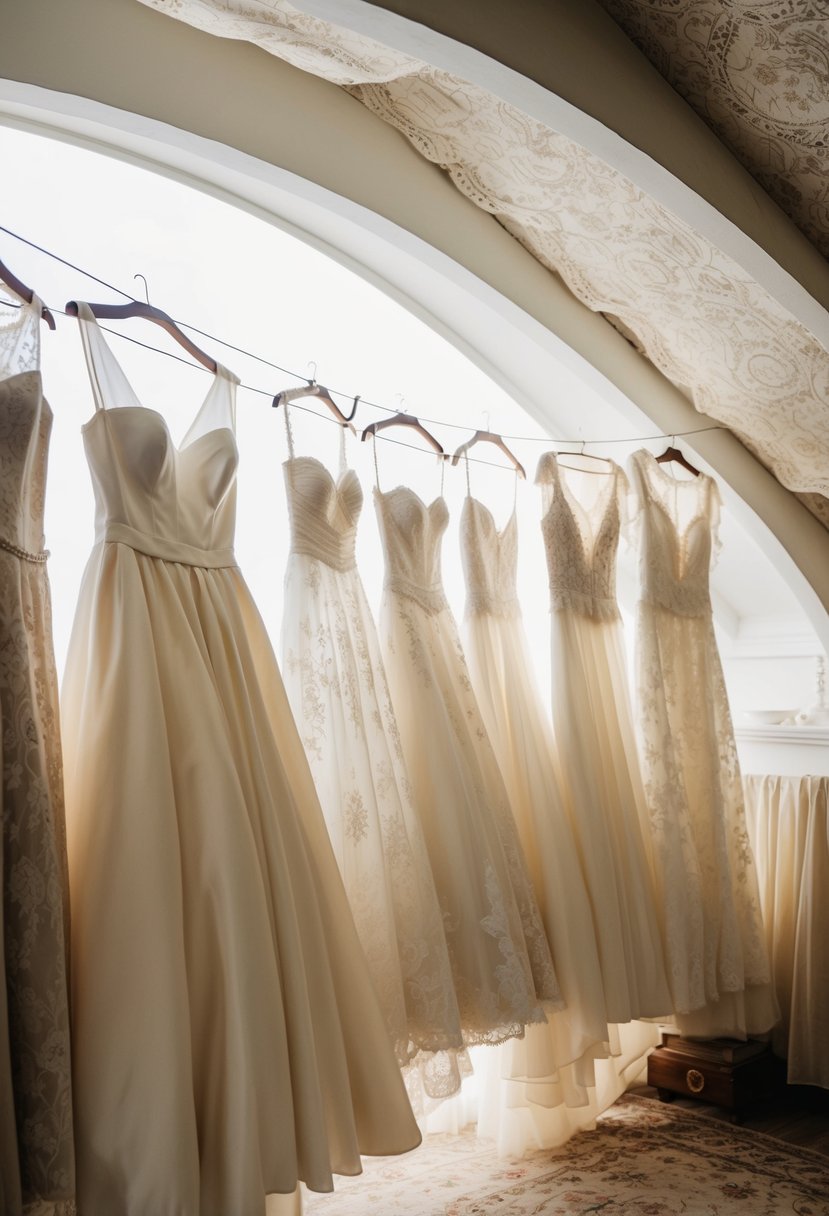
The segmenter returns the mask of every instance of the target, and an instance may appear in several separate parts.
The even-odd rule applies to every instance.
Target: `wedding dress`
[[[405,756],[443,914],[463,1030],[467,1043],[493,1043],[520,1033],[526,1024],[545,1020],[542,1001],[559,1008],[561,997],[543,927],[498,766],[475,699],[455,623],[444,594],[440,574],[441,545],[449,514],[442,495],[427,506],[410,488],[401,486],[384,493],[377,486],[375,502],[385,558],[385,589],[381,619],[381,643]]]
[[[684,1034],[740,1037],[769,1030],[778,1019],[760,911],[757,879],[745,819],[744,796],[726,690],[713,626],[708,577],[719,522],[719,495],[714,480],[704,474],[680,480],[667,472],[643,449],[630,458],[631,477],[637,492],[640,566],[640,596],[637,635],[637,688],[645,786],[648,800],[659,904],[662,916],[676,1022]]]
[[[300,1179],[316,1190],[331,1190],[333,1173],[359,1173],[361,1153],[396,1153],[416,1146],[419,1135],[367,970],[306,761],[264,626],[235,562],[235,380],[221,367],[183,443],[175,445],[162,415],[138,402],[86,305],[78,311],[96,407],[83,435],[96,495],[96,540],[81,588],[64,683],[67,819],[72,907],[72,1007],[79,1208],[88,1216],[264,1216],[266,1192],[291,1194]]]
[[[466,583],[467,654],[473,687],[502,773],[552,952],[566,1008],[548,1016],[548,1026],[528,1028],[525,1040],[508,1042],[501,1050],[501,1075],[528,1080],[527,1097],[547,1105],[583,1105],[587,1100],[585,1088],[594,1083],[592,1060],[607,1054],[609,1036],[600,963],[589,898],[561,789],[552,730],[535,681],[516,591],[518,531],[515,509],[503,529],[498,530],[490,510],[469,492],[461,513],[461,551]]]
[[[551,592],[552,690],[553,725],[565,783],[565,794],[591,902],[604,986],[606,1021],[619,1023],[642,1017],[662,1017],[671,1009],[650,864],[647,811],[632,720],[619,611],[615,596],[616,558],[627,484],[623,471],[612,461],[590,460],[569,456],[566,470],[551,451],[540,458],[537,475],[544,496],[542,526]]]
[[[0,950],[3,964],[0,999],[0,1212],[15,1216],[41,1202],[70,1201],[75,1196],[68,995],[68,900],[61,749],[57,686],[51,631],[51,608],[43,530],[46,474],[52,414],[42,392],[40,368],[40,301],[35,297],[31,303],[0,303],[0,750],[2,833],[0,837]]]
[[[464,1048],[444,929],[428,856],[415,812],[373,620],[355,562],[355,538],[363,497],[357,474],[345,466],[344,429],[341,433],[341,469],[337,482],[315,457],[295,456],[287,403],[284,407],[290,459],[283,464],[291,525],[291,552],[286,573],[282,638],[283,675],[355,921],[400,1065],[418,1062],[406,1075],[411,1095],[418,1100],[421,1082],[427,1098],[443,1098],[460,1088],[460,1069],[452,1053]]]

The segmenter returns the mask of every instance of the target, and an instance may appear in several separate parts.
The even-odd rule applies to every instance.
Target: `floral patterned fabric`
[[[829,1160],[814,1153],[680,1108],[663,1105],[651,1099],[626,1095],[597,1121],[596,1130],[584,1132],[559,1149],[532,1153],[519,1160],[507,1161],[494,1154],[490,1143],[477,1141],[472,1134],[431,1136],[417,1152],[404,1158],[367,1161],[361,1178],[339,1180],[334,1194],[307,1197],[305,1213],[313,1216],[468,1216],[628,1216],[735,1216],[829,1216]]]
[[[0,307],[0,739],[2,743],[0,874],[3,973],[0,1000],[0,1210],[7,1216],[33,1211],[36,1205],[73,1199],[74,1171],[67,971],[68,903],[62,769],[56,676],[51,637],[51,603],[43,549],[43,518],[46,471],[52,413],[43,397],[39,367],[39,301],[29,306]]]

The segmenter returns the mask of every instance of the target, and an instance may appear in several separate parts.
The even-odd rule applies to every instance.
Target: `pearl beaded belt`
[[[0,536],[0,548],[25,561],[37,564],[41,564],[45,563],[50,555],[48,550],[44,550],[39,553],[34,553],[26,550],[16,545]]]

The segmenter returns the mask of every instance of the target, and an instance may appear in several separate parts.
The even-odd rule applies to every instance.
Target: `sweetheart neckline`
[[[486,515],[491,522],[494,533],[502,541],[507,531],[516,522],[516,510],[514,506],[503,527],[499,529],[495,522],[494,514],[490,508],[479,499],[469,493],[465,499],[465,503],[469,503],[477,505]]]
[[[174,440],[166,418],[160,411],[148,406],[139,404],[123,406],[98,408],[91,418],[81,426],[81,433],[86,433],[100,416],[127,411],[140,411],[155,416],[161,420],[173,451],[178,455],[182,454],[206,437],[223,432],[229,433],[233,440],[233,445],[238,453],[234,428],[227,426],[223,426],[212,428],[179,447]]]
[[[349,474],[353,475],[362,489],[356,470],[352,467],[348,466],[335,478],[328,467],[319,458],[309,455],[300,455],[291,457],[283,461],[283,468],[299,462],[307,462],[312,464],[321,469],[327,477],[334,488],[338,490],[341,484]]]
[[[400,484],[387,491],[383,491],[377,486],[374,487],[374,493],[376,497],[385,498],[402,491],[407,493],[417,501],[424,509],[428,513],[439,502],[443,502],[446,506],[446,501],[443,494],[439,494],[427,504],[416,491],[407,486]]]

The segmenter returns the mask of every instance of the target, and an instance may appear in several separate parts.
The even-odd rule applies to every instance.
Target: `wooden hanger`
[[[659,456],[655,457],[656,462],[660,464],[672,462],[676,463],[695,476],[700,476],[700,471],[684,457],[683,452],[671,443]],[[672,441],[676,438],[672,436]]]
[[[214,374],[218,371],[218,362],[195,345],[168,314],[148,303],[133,300],[128,303],[120,305],[90,303],[86,304],[97,319],[112,319],[116,320],[137,318],[148,320],[158,325],[174,338],[192,357]],[[64,308],[67,315],[78,316],[78,302],[69,300]]]
[[[0,279],[13,292],[22,299],[31,304],[34,297],[34,291],[21,282],[4,263],[0,260]],[[54,317],[50,310],[44,306],[41,311],[41,317],[53,332],[57,328]]]
[[[314,380],[309,380],[305,385],[281,391],[273,399],[272,406],[277,408],[294,400],[312,396],[324,402],[342,427],[347,427],[356,436],[356,430],[351,421],[355,415],[358,404],[360,400],[360,395],[355,396],[351,412],[346,416],[334,401],[329,390]]]
[[[451,458],[452,465],[456,466],[461,458],[478,442],[489,442],[496,446],[506,455],[521,478],[526,480],[526,473],[523,466],[506,444],[500,435],[486,430],[477,430],[471,439],[460,445]]]
[[[362,431],[361,440],[365,441],[370,434],[373,438],[378,431],[393,427],[407,427],[415,430],[430,444],[439,455],[445,458],[446,454],[442,446],[438,441],[419,421],[414,415],[399,412],[390,417],[370,424]]]

